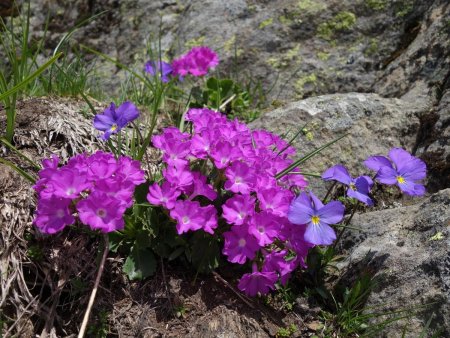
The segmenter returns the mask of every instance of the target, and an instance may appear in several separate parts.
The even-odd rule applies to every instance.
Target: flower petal
[[[311,223],[307,226],[304,237],[306,241],[312,244],[319,245],[328,245],[332,244],[336,237],[335,231],[329,225],[321,223],[315,225]]]
[[[351,177],[346,168],[342,165],[335,165],[326,170],[322,175],[322,179],[326,180],[335,180],[348,186],[351,182]]]
[[[389,152],[389,156],[395,165],[397,169],[397,171],[399,171],[412,160],[415,158],[408,152],[401,148],[392,148]]]
[[[302,192],[291,204],[289,208],[288,214],[288,218],[291,223],[296,224],[306,224],[311,221],[311,217],[314,211],[313,207],[312,207],[310,199],[306,193]]]
[[[398,174],[396,170],[392,168],[385,166],[379,169],[376,177],[378,181],[384,184],[392,185],[397,183],[397,178]]]
[[[332,224],[336,224],[340,222],[342,219],[344,214],[345,208],[343,204],[341,202],[337,201],[332,201],[327,204],[318,210],[317,213],[320,219],[320,223]]]
[[[392,164],[389,160],[389,159],[383,156],[371,156],[366,160],[364,162],[365,166],[370,169],[375,171],[379,171],[380,168],[385,166],[388,167],[392,168]]]
[[[357,191],[351,190],[353,189],[348,189],[347,194],[348,196],[356,199],[369,206],[373,206],[373,200],[367,195],[363,193]]]

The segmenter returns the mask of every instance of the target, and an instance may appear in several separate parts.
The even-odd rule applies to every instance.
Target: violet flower
[[[151,61],[151,60],[147,62],[146,61],[144,70],[149,74],[152,76],[160,76],[161,80],[161,81],[165,83],[169,81],[169,76],[172,72],[173,71],[172,67],[169,63],[162,61]]]
[[[332,201],[325,205],[310,191],[310,196],[303,192],[291,203],[288,215],[289,222],[300,225],[307,224],[304,239],[314,245],[329,245],[336,239],[336,235],[333,229],[329,225],[339,223],[343,218],[345,208],[343,204],[337,201]]]
[[[401,191],[409,195],[416,196],[420,196],[425,194],[425,187],[421,184],[417,182],[426,178],[426,164],[421,160],[413,156],[402,148],[392,148],[389,153],[389,159],[383,156],[370,156],[364,163],[368,168],[377,171],[376,178],[381,183],[389,185],[397,185]]]
[[[134,120],[139,116],[139,112],[136,106],[132,103],[127,101],[123,103],[118,107],[116,108],[115,104],[111,103],[110,107],[105,109],[102,114],[97,114],[94,119],[94,126],[96,129],[104,132],[103,139],[106,140],[113,134],[117,133],[130,122]]]
[[[360,176],[354,179],[350,175],[346,168],[342,165],[336,165],[326,170],[322,175],[322,179],[326,181],[333,180],[337,181],[347,186],[348,186],[347,195],[360,201],[364,203],[369,206],[373,206],[373,201],[368,195],[373,184],[373,182],[371,178],[367,176]]]

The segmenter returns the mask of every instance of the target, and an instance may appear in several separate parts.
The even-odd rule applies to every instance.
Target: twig
[[[226,107],[228,103],[232,102],[231,101],[235,99],[236,95],[237,94],[233,94],[232,96],[228,98],[225,102],[222,103],[222,105],[220,105],[219,110],[220,111]]]
[[[217,272],[213,271],[213,274],[215,278],[216,278],[220,281],[226,286],[232,290],[240,299],[250,307],[253,309],[256,309],[255,306],[246,299],[245,299],[243,295],[238,292],[232,285],[220,276]]]
[[[160,260],[162,273],[164,286],[165,286],[166,295],[168,299],[170,307],[170,311],[173,311],[174,307],[172,303],[171,296],[166,277],[164,265],[163,259],[161,256]]]
[[[104,233],[103,239],[104,237],[104,249],[102,259],[99,267],[94,286],[88,304],[83,320],[78,336],[78,338],[83,338],[86,330],[91,310],[94,303],[97,291],[100,281],[103,272],[106,259],[109,249],[109,244],[108,235]]]

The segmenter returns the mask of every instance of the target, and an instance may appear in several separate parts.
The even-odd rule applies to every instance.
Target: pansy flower
[[[98,130],[105,132],[102,137],[105,140],[109,139],[110,136],[117,133],[130,122],[134,120],[139,116],[139,112],[136,106],[132,103],[127,101],[127,102],[122,103],[117,109],[114,103],[104,110],[102,114],[97,114],[94,119],[94,127]]]

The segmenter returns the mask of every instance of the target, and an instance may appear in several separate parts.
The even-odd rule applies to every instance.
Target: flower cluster
[[[122,103],[117,109],[113,102],[107,109],[104,110],[102,114],[97,114],[94,119],[94,126],[96,129],[104,132],[103,139],[108,140],[111,135],[117,133],[129,123],[138,118],[139,112],[136,106],[129,101]]]
[[[41,232],[51,234],[63,230],[65,226],[73,224],[75,220],[74,213],[77,212],[79,219],[92,229],[107,232],[123,229],[124,225],[123,215],[126,209],[132,205],[135,186],[145,182],[144,173],[140,168],[140,163],[124,156],[116,160],[112,154],[99,151],[90,156],[83,154],[72,157],[65,166],[58,167],[59,161],[57,155],[43,161],[43,168],[39,173],[39,179],[34,187],[38,195],[38,204],[34,222]]]
[[[324,206],[312,195],[314,206],[308,201],[311,211],[301,218],[294,216],[288,218],[291,203],[295,196],[294,191],[302,191],[308,185],[302,174],[287,174],[277,181],[276,174],[292,164],[296,150],[279,137],[265,130],[252,130],[236,120],[230,121],[222,114],[206,109],[190,109],[185,117],[192,125],[192,135],[173,127],[165,128],[162,134],[152,137],[153,146],[162,151],[165,168],[162,172],[164,180],[161,184],[155,183],[150,186],[147,198],[151,204],[164,207],[175,222],[178,234],[200,230],[214,235],[219,228],[224,240],[223,253],[231,263],[243,264],[249,261],[253,263],[253,272],[242,277],[238,287],[249,295],[268,292],[278,281],[285,283],[294,269],[300,265],[305,266],[305,258],[309,249],[317,244],[329,244],[331,239],[336,237],[329,225],[339,221],[343,214],[343,206],[339,201]]]
[[[206,75],[210,69],[214,68],[218,65],[219,61],[218,55],[208,47],[201,46],[192,48],[190,51],[178,58],[173,60],[172,64],[162,61],[149,61],[145,64],[144,71],[153,76],[159,76],[162,82],[169,82],[169,75],[177,76],[181,79],[185,76],[190,75],[197,77]]]

